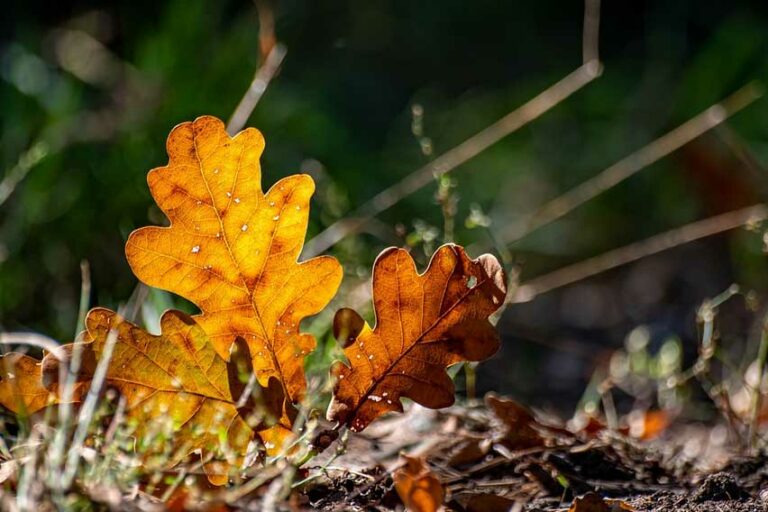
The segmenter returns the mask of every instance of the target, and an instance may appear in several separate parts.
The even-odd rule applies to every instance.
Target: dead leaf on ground
[[[43,386],[41,375],[41,361],[21,353],[11,352],[0,357],[0,404],[18,415],[25,416],[33,413],[57,402],[57,397]]]
[[[264,140],[259,130],[248,128],[232,138],[227,134],[223,122],[213,117],[206,116],[174,127],[167,141],[168,165],[154,169],[148,175],[149,188],[156,202],[171,222],[170,227],[144,227],[133,232],[126,243],[126,256],[135,275],[146,284],[173,292],[193,302],[202,312],[195,318],[209,336],[220,357],[228,360],[230,347],[239,336],[249,344],[253,368],[260,384],[266,388],[271,378],[276,378],[283,387],[289,402],[297,403],[305,392],[304,358],[316,347],[314,336],[299,332],[301,320],[322,310],[335,294],[342,277],[342,268],[334,258],[323,256],[298,263],[307,227],[310,198],[314,191],[314,182],[309,175],[293,175],[280,180],[266,192],[262,191],[259,159],[264,149]],[[274,445],[291,433],[276,427],[278,431],[264,434],[265,444]]]
[[[506,294],[506,282],[503,270],[495,257],[486,254],[472,261],[461,247],[449,243],[437,250],[425,272],[419,275],[410,254],[402,249],[390,248],[381,253],[374,264],[372,283],[376,323],[374,329],[347,309],[340,311],[335,324],[336,333],[344,332],[342,343],[349,365],[338,361],[330,370],[336,381],[333,398],[328,411],[329,419],[347,424],[353,431],[363,430],[377,417],[389,411],[402,411],[401,397],[409,398],[426,407],[433,408],[447,407],[454,402],[454,385],[445,370],[447,366],[464,361],[480,361],[493,355],[500,345],[495,328],[487,319],[503,304]]]
[[[445,497],[445,492],[439,480],[430,470],[422,458],[403,455],[406,464],[394,473],[395,488],[403,503],[410,512],[435,512],[442,509]]]
[[[632,507],[620,500],[603,499],[598,494],[590,492],[580,497],[575,498],[568,512],[612,512],[633,511]]]
[[[515,504],[515,500],[494,494],[488,493],[479,493],[461,501],[465,501],[464,507],[467,512],[509,512]]]
[[[152,335],[107,309],[97,308],[89,312],[81,342],[62,346],[68,355],[78,348],[82,350],[82,362],[78,377],[81,384],[90,382],[108,343],[114,343],[106,373],[105,386],[117,389],[126,399],[126,417],[135,427],[135,435],[140,439],[150,439],[167,428],[173,435],[159,445],[171,442],[173,447],[167,465],[175,465],[195,450],[202,450],[205,468],[211,482],[219,485],[227,483],[230,467],[241,464],[254,430],[264,430],[270,427],[269,415],[278,416],[282,410],[265,411],[250,426],[236,408],[237,397],[232,396],[228,376],[227,362],[218,355],[206,334],[189,315],[176,311],[167,311],[161,319],[162,335]],[[59,361],[48,354],[43,361],[43,381],[54,392],[58,391]],[[156,446],[157,451],[164,451],[166,446]]]
[[[649,410],[645,411],[634,411],[627,415],[628,431],[629,435],[638,439],[646,441],[653,439],[661,435],[668,428],[672,421],[672,419],[669,412],[662,410]]]
[[[456,445],[451,451],[448,463],[452,466],[459,466],[474,463],[482,459],[488,454],[494,440],[486,436],[472,435],[465,435],[460,439]]]
[[[492,393],[488,393],[485,398],[486,404],[502,425],[502,433],[494,440],[511,450],[519,450],[549,445],[556,441],[563,441],[570,442],[573,438],[573,434],[564,428],[539,421],[531,410],[511,399],[498,397]]]
[[[502,423],[503,433],[499,441],[511,450],[523,449],[545,445],[544,437],[533,427],[538,423],[532,412],[514,400],[499,397],[489,393],[485,398],[486,404],[497,419]]]

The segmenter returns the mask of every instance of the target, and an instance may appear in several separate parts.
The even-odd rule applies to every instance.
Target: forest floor
[[[550,421],[539,420],[513,401],[494,400],[470,407],[458,406],[439,412],[412,406],[403,416],[386,418],[362,433],[350,437],[342,454],[332,455],[334,447],[304,468],[311,475],[325,465],[324,476],[303,487],[293,504],[298,509],[330,511],[353,510],[404,510],[392,475],[404,466],[402,453],[426,459],[425,472],[438,479],[444,491],[445,509],[461,511],[552,511],[603,512],[626,510],[646,511],[735,512],[768,510],[768,455],[739,455],[726,425],[707,426],[696,424],[671,426],[652,441],[641,441],[591,422],[575,433]]]
[[[597,420],[563,423],[552,416],[534,412],[511,400],[488,395],[485,400],[435,411],[411,404],[403,414],[384,416],[361,433],[345,434],[299,468],[285,460],[270,463],[230,487],[212,487],[199,467],[182,477],[183,485],[176,487],[161,477],[138,484],[132,492],[96,482],[73,489],[80,496],[82,507],[63,507],[67,510],[193,511],[336,512],[346,511],[479,512],[617,512],[628,511],[737,512],[768,511],[768,453],[744,450],[744,438],[727,422],[660,421],[649,414],[642,418],[647,432],[639,432],[623,419],[619,428],[610,429]],[[19,502],[0,488],[0,510],[25,510]],[[7,482],[15,481],[12,461],[0,465],[0,477]],[[44,499],[30,509],[43,511],[63,509]],[[42,483],[26,482],[33,488]]]

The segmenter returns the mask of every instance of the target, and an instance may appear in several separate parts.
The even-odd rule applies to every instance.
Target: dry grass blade
[[[443,175],[461,165],[502,139],[539,117],[563,101],[599,76],[601,71],[601,64],[596,61],[589,61],[523,105],[443,154],[394,185],[384,190],[362,205],[349,216],[334,223],[306,244],[303,255],[309,257],[322,253],[347,236],[358,232],[377,215],[432,182],[435,176]]]
[[[68,489],[75,478],[83,447],[93,419],[101,390],[104,384],[114,348],[118,338],[117,330],[111,329],[106,338],[101,358],[98,363],[88,392],[80,412],[72,443],[68,451],[63,475],[61,477],[61,489]]]
[[[517,288],[517,293],[510,297],[511,303],[520,303],[532,300],[541,294],[593,276],[597,274],[680,245],[736,228],[765,220],[768,216],[768,206],[761,204],[725,213],[685,225],[632,244],[616,249],[525,282]]]
[[[757,449],[757,444],[759,425],[759,415],[761,408],[763,398],[763,394],[758,384],[752,391],[752,397],[750,411],[748,438],[749,447],[752,449]],[[758,353],[757,359],[758,377],[757,382],[761,383],[764,378],[766,361],[768,358],[768,321],[764,321]]]
[[[44,335],[35,333],[17,332],[0,333],[0,345],[24,345],[36,347],[49,352],[58,358],[61,353],[58,342]]]
[[[50,154],[50,147],[44,142],[38,141],[20,156],[16,164],[8,171],[0,182],[0,206],[9,198],[17,186],[38,163]]]
[[[75,338],[84,330],[86,316],[89,308],[91,292],[91,281],[90,266],[87,260],[82,260],[80,264],[81,272],[81,289],[76,331],[74,332]]]
[[[698,115],[604,170],[595,176],[556,198],[548,202],[535,212],[510,225],[498,235],[499,240],[506,244],[514,243],[532,232],[557,220],[607,190],[613,187],[708,131],[722,123],[734,114],[748,106],[763,95],[763,87],[757,82],[751,82],[721,102],[711,106]]]

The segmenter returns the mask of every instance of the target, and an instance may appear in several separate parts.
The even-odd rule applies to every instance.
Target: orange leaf
[[[105,385],[117,389],[126,399],[126,416],[134,425],[137,439],[148,439],[166,430],[173,447],[167,465],[175,465],[193,451],[202,450],[210,482],[220,485],[226,483],[230,465],[239,465],[253,436],[253,430],[239,413],[230,388],[227,364],[216,352],[207,336],[191,317],[178,311],[168,311],[161,318],[162,335],[152,335],[107,309],[98,308],[89,312],[81,342],[62,346],[68,354],[80,348],[82,362],[78,380],[85,383],[91,380],[108,343],[114,343],[106,374]],[[58,360],[49,355],[43,359],[43,381],[55,392],[58,387]],[[156,448],[162,453],[166,448],[161,441]],[[272,425],[253,425],[262,430]]]
[[[653,439],[659,436],[668,428],[672,421],[669,412],[662,410],[649,410],[645,411],[633,411],[626,417],[629,425],[629,434],[634,437],[645,441]]]
[[[447,366],[463,361],[479,361],[491,356],[500,347],[497,333],[487,318],[502,305],[506,294],[505,276],[502,268],[493,256],[487,254],[471,261],[461,247],[449,244],[440,248],[434,255],[426,271],[420,275],[406,250],[391,248],[381,253],[374,264],[372,281],[376,326],[372,328],[345,309],[336,314],[335,332],[346,331],[342,342],[349,365],[339,362],[332,367],[332,374],[336,379],[334,394],[328,413],[329,419],[346,423],[353,431],[361,431],[377,417],[389,411],[402,411],[400,397],[407,397],[427,407],[438,408],[449,406],[454,402],[454,386],[445,370]]]
[[[0,357],[0,404],[15,413],[23,416],[33,413],[49,405],[57,403],[57,397],[43,386],[42,382],[40,361],[24,354],[11,352]]]
[[[436,476],[429,470],[423,458],[404,456],[405,465],[394,473],[395,488],[403,503],[410,512],[436,512],[442,507],[445,496],[443,488]]]
[[[250,347],[253,368],[260,384],[266,388],[270,378],[276,378],[283,386],[290,402],[297,402],[307,390],[302,361],[317,345],[313,336],[298,332],[301,320],[320,311],[335,294],[342,277],[340,264],[331,257],[319,257],[297,264],[307,228],[310,198],[314,191],[314,182],[308,175],[294,175],[281,179],[266,194],[262,191],[259,159],[264,147],[264,139],[259,131],[250,127],[231,139],[220,120],[207,116],[176,126],[167,140],[168,166],[153,169],[148,175],[149,187],[156,202],[170,219],[170,228],[146,227],[133,231],[126,245],[126,255],[133,272],[146,284],[179,294],[197,305],[202,313],[195,318],[212,340],[213,346],[222,358],[228,359],[230,348],[237,337],[244,339]]]

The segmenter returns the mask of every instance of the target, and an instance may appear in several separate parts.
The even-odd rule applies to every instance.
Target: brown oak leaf
[[[496,258],[487,254],[471,260],[460,246],[449,244],[437,249],[424,274],[419,274],[409,253],[403,249],[390,248],[381,253],[374,264],[372,284],[376,323],[373,329],[348,309],[338,312],[334,327],[350,365],[338,361],[331,370],[336,380],[333,398],[328,411],[329,419],[345,423],[354,431],[361,431],[380,415],[390,411],[402,411],[401,397],[409,398],[426,407],[439,408],[451,405],[454,401],[454,386],[445,369],[450,365],[464,361],[480,361],[493,355],[499,347],[498,335],[487,318],[503,304],[506,293],[505,275]]]
[[[569,508],[569,512],[625,512],[634,510],[631,506],[620,500],[604,499],[594,492],[590,492],[582,496],[576,497]]]

